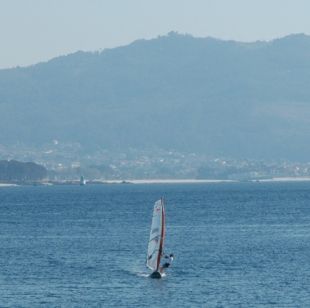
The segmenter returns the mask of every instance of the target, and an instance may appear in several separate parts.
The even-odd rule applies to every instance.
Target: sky
[[[294,33],[301,33],[310,34],[310,0],[108,0],[0,0],[0,68],[6,68],[18,66],[25,66],[48,60],[57,56],[72,53],[78,50],[93,51],[124,45],[141,38],[149,39],[175,31],[199,37],[211,36],[216,38],[243,41],[270,40]]]

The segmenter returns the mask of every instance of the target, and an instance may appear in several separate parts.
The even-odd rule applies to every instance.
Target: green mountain
[[[267,42],[244,43],[170,33],[152,40],[138,40],[127,46],[96,52],[79,52],[28,67],[0,70],[0,144],[20,144],[39,145],[54,139],[71,142],[79,142],[86,152],[101,148],[116,151],[131,148],[158,148],[242,158],[307,160],[310,149],[309,137],[310,133],[310,37],[302,34],[293,35]]]

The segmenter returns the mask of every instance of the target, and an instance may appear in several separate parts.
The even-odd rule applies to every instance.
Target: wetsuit
[[[173,257],[166,255],[165,255],[162,260],[163,262],[162,268],[168,268],[171,264],[173,260]]]

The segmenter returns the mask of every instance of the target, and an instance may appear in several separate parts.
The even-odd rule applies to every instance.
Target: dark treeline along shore
[[[47,174],[47,171],[45,167],[32,162],[21,162],[13,160],[8,161],[4,160],[0,160],[0,182],[19,183],[24,183],[36,181],[40,181],[46,178]]]

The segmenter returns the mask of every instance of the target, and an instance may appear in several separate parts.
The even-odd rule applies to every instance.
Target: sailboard
[[[82,186],[86,185],[86,179],[85,181],[84,176],[81,176],[80,179],[80,185]]]
[[[148,268],[150,268],[153,272],[150,277],[155,278],[162,278],[159,270],[161,258],[163,251],[165,235],[165,216],[164,201],[162,197],[161,199],[155,202],[153,212],[152,221],[149,240],[148,244],[147,255],[147,260],[146,264]]]

